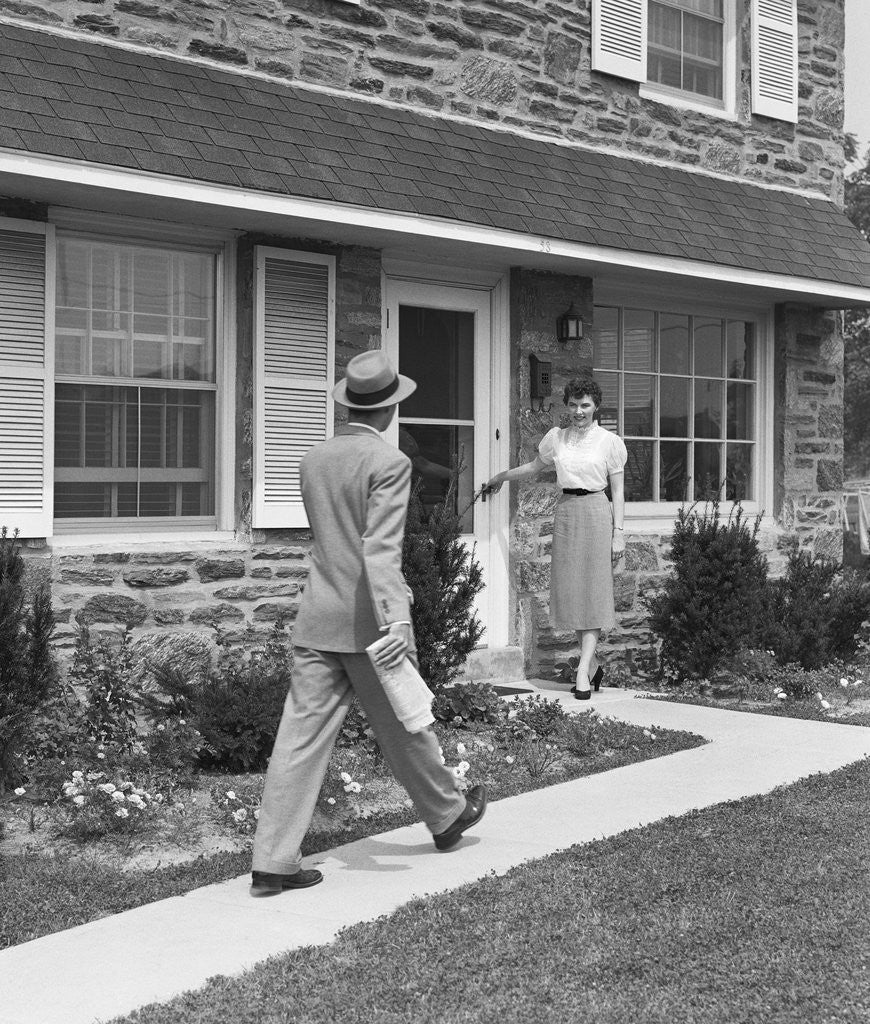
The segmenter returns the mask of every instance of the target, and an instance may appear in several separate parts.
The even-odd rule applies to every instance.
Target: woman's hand
[[[625,540],[624,531],[620,529],[615,529],[613,533],[611,555],[613,564],[617,563],[623,556],[625,551]]]
[[[489,480],[484,486],[484,493],[488,495],[497,494],[500,490],[506,478],[505,473],[498,473]]]

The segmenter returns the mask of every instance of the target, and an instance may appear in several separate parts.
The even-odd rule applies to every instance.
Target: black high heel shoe
[[[598,692],[604,675],[602,667],[599,663],[598,668],[590,681],[595,692]]]
[[[603,679],[603,670],[600,664],[590,681],[592,687],[585,691],[577,689],[576,684],[571,688],[570,693],[578,700],[587,700],[591,699],[591,693],[593,688],[595,692],[599,692],[601,683]]]

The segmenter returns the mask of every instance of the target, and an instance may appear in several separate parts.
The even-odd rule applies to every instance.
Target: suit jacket
[[[302,496],[314,540],[310,571],[294,628],[295,645],[336,652],[359,652],[381,635],[381,628],[395,621],[411,621],[409,592],[401,570],[402,545],[410,490],[411,464],[407,457],[369,429],[348,424],[329,439],[314,446],[302,459],[300,469]]]

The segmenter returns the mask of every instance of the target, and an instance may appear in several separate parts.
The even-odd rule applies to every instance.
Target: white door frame
[[[508,297],[507,279],[499,274],[406,263],[390,266],[383,279],[383,314],[385,349],[391,359],[398,362],[398,307],[400,303],[434,308],[467,309],[481,314],[476,326],[482,326],[484,333],[475,346],[475,421],[481,420],[475,441],[475,491],[490,476],[508,465],[509,444]],[[486,587],[479,601],[479,614],[486,628],[482,646],[493,648],[508,646],[509,639],[510,582],[508,564],[508,510],[507,487],[498,496],[475,507],[475,525],[479,560],[483,568]],[[393,423],[386,438],[396,445],[398,441],[398,424]]]

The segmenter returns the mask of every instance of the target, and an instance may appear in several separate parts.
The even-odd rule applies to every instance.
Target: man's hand
[[[387,669],[394,669],[400,664],[410,648],[412,636],[411,626],[406,623],[393,623],[385,630],[383,635],[389,638],[380,649],[375,658],[377,664]]]

